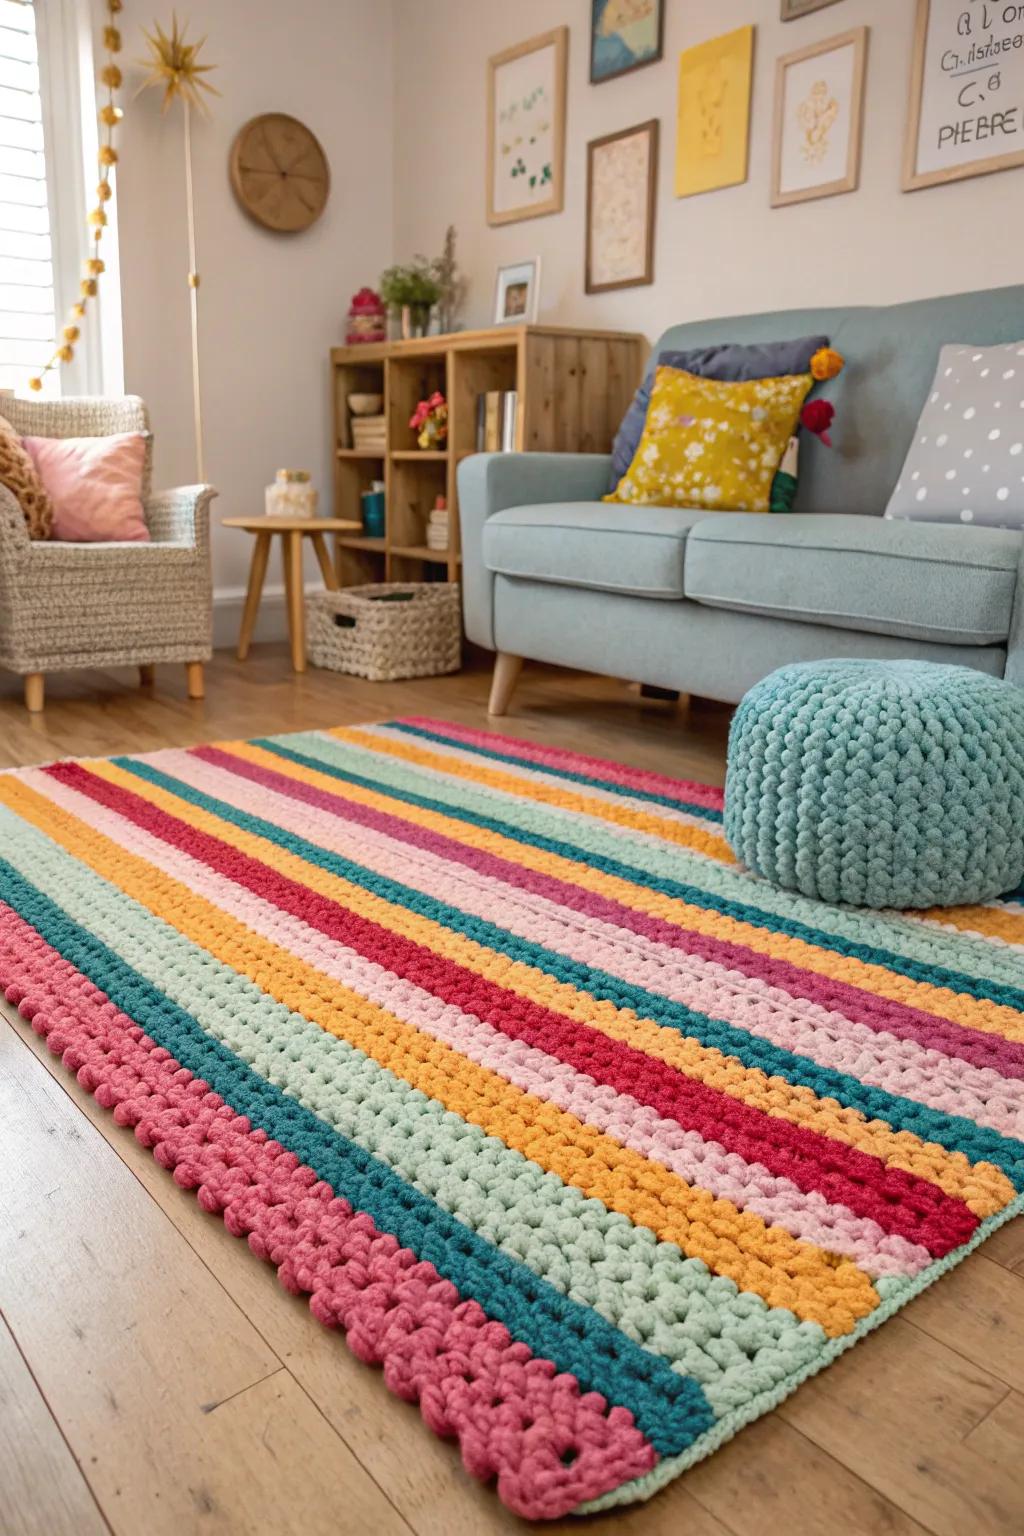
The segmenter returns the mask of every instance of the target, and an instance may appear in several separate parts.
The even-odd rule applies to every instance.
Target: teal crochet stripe
[[[687,812],[711,823],[722,824],[723,814],[720,810],[688,802],[652,791],[624,785],[550,764],[533,765],[508,752],[501,752],[474,744],[455,740],[440,733],[399,721],[396,729],[417,739],[444,747],[456,746],[482,759],[523,768],[540,767],[544,774],[554,776],[567,782],[597,789],[627,798]]]
[[[733,901],[689,884],[651,874],[634,866],[580,848],[569,842],[531,833],[501,819],[485,816],[448,801],[396,788],[380,780],[346,771],[329,761],[288,747],[278,738],[257,738],[255,743],[287,760],[323,773],[342,782],[389,795],[395,800],[456,818],[521,843],[583,863],[637,885],[775,933],[784,934],[831,952],[880,966],[911,979],[1024,1011],[1024,988],[998,984],[934,964],[926,965],[886,949],[856,942],[791,919],[782,918],[750,904]]]
[[[1024,1145],[965,1118],[948,1115],[831,1070],[730,1025],[709,1018],[589,966],[579,964],[391,880],[199,790],[145,762],[127,757],[112,759],[119,767],[238,828],[262,837],[317,867],[331,872],[388,901],[407,908],[500,953],[506,954],[600,998],[666,1025],[791,1083],[811,1086],[819,1096],[835,1098],[842,1104],[967,1156],[973,1161],[986,1160],[1000,1168],[1018,1187],[1024,1188]]]
[[[259,1075],[202,1030],[194,1019],[67,916],[0,856],[0,898],[185,1067],[206,1082],[234,1108],[297,1155],[335,1190],[451,1281],[462,1294],[473,1297],[513,1334],[592,1390],[598,1390],[632,1412],[637,1424],[662,1455],[673,1455],[710,1427],[714,1419],[698,1383],[682,1376],[604,1321],[592,1308],[580,1306],[495,1249],[360,1148]]]

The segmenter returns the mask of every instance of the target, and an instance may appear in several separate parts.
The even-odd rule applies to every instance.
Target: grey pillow
[[[1024,527],[1024,342],[990,346],[946,345],[940,351],[938,367],[899,478],[884,514],[887,518],[1019,528]]]
[[[717,344],[690,350],[661,352],[637,390],[613,442],[609,490],[613,490],[629,467],[640,441],[653,387],[655,366],[663,365],[681,369],[701,377],[727,382],[740,382],[809,372],[811,358],[820,349],[829,345],[829,338],[823,335],[761,344]]]

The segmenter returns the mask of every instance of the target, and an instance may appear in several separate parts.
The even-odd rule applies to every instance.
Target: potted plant
[[[407,266],[391,266],[382,273],[379,286],[382,298],[392,311],[400,314],[402,339],[426,335],[429,325],[431,309],[441,296],[441,288],[430,262],[418,256]]]

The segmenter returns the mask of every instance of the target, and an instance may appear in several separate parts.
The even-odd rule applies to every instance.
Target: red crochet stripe
[[[0,988],[89,1093],[141,1142],[184,1189],[193,1189],[204,1210],[221,1216],[232,1235],[246,1238],[255,1255],[276,1265],[283,1287],[295,1294],[310,1294],[310,1309],[323,1325],[344,1329],[350,1350],[366,1363],[382,1364],[388,1389],[419,1406],[427,1425],[442,1437],[457,1437],[466,1469],[481,1481],[496,1478],[499,1496],[510,1509],[527,1519],[553,1519],[651,1470],[658,1458],[623,1406],[609,1408],[598,1392],[582,1393],[576,1378],[533,1353],[471,1300],[463,1301],[453,1285],[341,1198],[307,1166],[179,1064],[7,905],[0,901]],[[576,1456],[567,1467],[561,1459],[571,1447]]]
[[[535,1045],[598,1081],[630,1094],[660,1113],[791,1180],[806,1193],[813,1190],[942,1257],[969,1239],[979,1222],[963,1201],[947,1195],[938,1186],[806,1127],[792,1124],[685,1075],[656,1058],[519,996],[343,907],[75,763],[61,763],[45,771],[360,954],[515,1038]]]

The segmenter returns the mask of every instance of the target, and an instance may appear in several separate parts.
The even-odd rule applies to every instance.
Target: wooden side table
[[[247,656],[258,610],[273,536],[279,534],[281,542],[292,664],[296,672],[305,672],[306,666],[304,590],[302,572],[302,541],[306,536],[311,540],[327,590],[337,590],[339,585],[324,537],[326,533],[359,532],[361,524],[352,520],[318,517],[308,519],[270,516],[223,518],[221,526],[245,530],[255,536],[246,598],[240,629],[237,653],[239,660]]]

